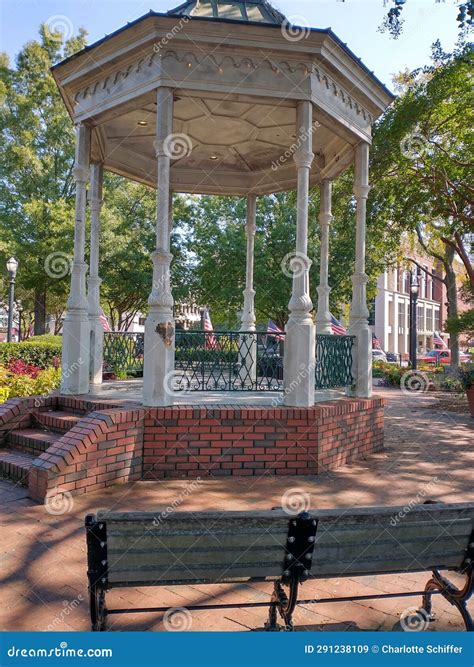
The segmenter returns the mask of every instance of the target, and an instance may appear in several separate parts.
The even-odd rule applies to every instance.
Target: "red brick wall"
[[[369,399],[348,399],[322,403],[310,409],[281,407],[276,409],[225,406],[211,407],[176,406],[171,408],[148,409],[145,419],[143,461],[143,479],[158,479],[167,477],[228,476],[246,476],[266,474],[291,475],[308,475],[317,474],[363,457],[383,447],[383,399]]]

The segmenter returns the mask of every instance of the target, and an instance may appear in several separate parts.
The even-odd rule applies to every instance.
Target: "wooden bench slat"
[[[197,551],[227,548],[232,548],[244,550],[250,546],[254,549],[285,547],[287,536],[286,532],[255,534],[257,533],[222,534],[215,536],[209,534],[196,536],[187,534],[170,536],[166,534],[155,536],[149,534],[141,535],[108,535],[108,550],[119,550],[136,549],[145,550],[176,549]]]
[[[210,582],[220,582],[240,580],[244,581],[253,578],[260,580],[268,580],[281,577],[282,568],[280,564],[271,563],[258,565],[241,564],[219,569],[212,565],[206,566],[202,565],[189,571],[182,567],[174,569],[159,568],[137,569],[113,571],[109,573],[109,584],[115,584],[126,581],[144,585],[148,582],[149,585],[161,585],[179,580],[187,583]]]
[[[470,535],[472,523],[470,519],[463,519],[455,522],[443,521],[430,522],[426,521],[412,523],[408,525],[387,526],[376,524],[361,526],[347,525],[343,527],[335,526],[319,525],[315,543],[320,547],[324,545],[343,544],[349,545],[372,541],[376,539],[381,541],[394,540],[401,541],[419,538],[429,539],[458,538],[462,540]]]

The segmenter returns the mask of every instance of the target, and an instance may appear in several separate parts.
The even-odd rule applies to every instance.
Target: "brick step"
[[[40,427],[60,433],[65,433],[71,429],[84,416],[70,411],[54,410],[35,412],[33,417],[36,424]]]
[[[10,450],[0,450],[0,477],[6,478],[16,482],[23,486],[28,486],[28,477],[29,471],[36,456],[22,452],[18,452]]]
[[[7,435],[7,446],[10,451],[22,452],[36,457],[45,451],[61,437],[60,433],[53,432],[38,428],[26,428],[14,430]]]

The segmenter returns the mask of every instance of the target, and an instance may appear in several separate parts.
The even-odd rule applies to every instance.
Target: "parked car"
[[[378,361],[387,362],[387,357],[384,351],[382,350],[377,349],[373,349],[372,351],[372,355],[373,361]]]
[[[399,355],[393,352],[385,352],[386,356],[387,362],[392,363],[398,363],[400,362],[400,358]]]
[[[428,364],[440,364],[447,365],[451,364],[451,350],[441,350],[432,350],[425,355],[421,355],[418,359],[420,362]],[[459,353],[460,362],[463,363],[469,362],[471,360],[471,356],[463,352]]]

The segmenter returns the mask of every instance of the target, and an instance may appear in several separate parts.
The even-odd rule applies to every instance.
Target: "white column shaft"
[[[90,217],[90,261],[88,283],[88,308],[91,331],[90,344],[91,348],[90,363],[90,378],[93,385],[102,384],[104,330],[100,320],[101,311],[100,300],[100,288],[101,280],[99,276],[100,230],[101,224],[100,217],[102,205],[103,167],[102,163],[91,163],[91,180],[89,197]]]
[[[366,215],[367,199],[369,191],[369,145],[365,142],[358,145],[355,150],[355,167],[354,192],[356,199],[356,244],[355,271],[352,278],[353,292],[350,314],[350,322],[349,333],[356,336],[356,344],[354,348],[354,360],[353,369],[356,386],[356,395],[362,397],[370,397],[372,393],[372,337],[368,322],[369,312],[366,295],[368,278],[365,272],[366,226]]]
[[[75,164],[73,170],[76,186],[75,225],[74,238],[74,255],[72,264],[70,293],[63,328],[61,393],[66,394],[82,395],[89,392],[90,330],[86,289],[85,234],[87,191],[87,183],[89,179],[90,144],[90,129],[87,125],[79,124],[76,128],[76,141]]]
[[[173,299],[170,286],[170,265],[172,257],[170,253],[171,213],[170,176],[170,164],[169,137],[173,131],[173,90],[166,88],[159,88],[157,92],[157,120],[155,148],[157,160],[157,205],[156,250],[152,253],[153,269],[153,286],[148,300],[149,312],[145,325],[143,400],[145,406],[164,406],[173,404],[174,367],[175,349],[175,330],[173,314]]]
[[[309,274],[311,263],[307,256],[308,236],[309,184],[310,171],[314,155],[312,151],[312,103],[305,101],[299,101],[297,106],[296,149],[294,159],[297,169],[297,208],[296,253],[291,263],[293,275],[292,295],[289,304],[290,315],[286,327],[286,333],[284,359],[284,405],[303,407],[314,406],[315,326],[311,317],[312,303],[309,292]]]
[[[241,320],[241,331],[246,332],[254,332],[256,329],[256,321],[254,301],[255,299],[255,292],[253,288],[254,266],[254,248],[256,228],[256,194],[250,193],[247,198],[247,217],[245,230],[247,243],[246,256],[246,282],[244,292],[244,302]],[[243,385],[250,384],[256,380],[257,362],[257,344],[256,335],[250,333],[249,335],[240,337],[240,369],[239,373],[241,381]]]
[[[328,280],[329,272],[329,230],[332,219],[332,183],[328,179],[324,179],[321,184],[320,193],[320,212],[319,216],[320,228],[320,279],[318,289],[318,307],[316,317],[316,329],[318,334],[332,334],[331,317],[329,305],[329,301],[330,289]]]

